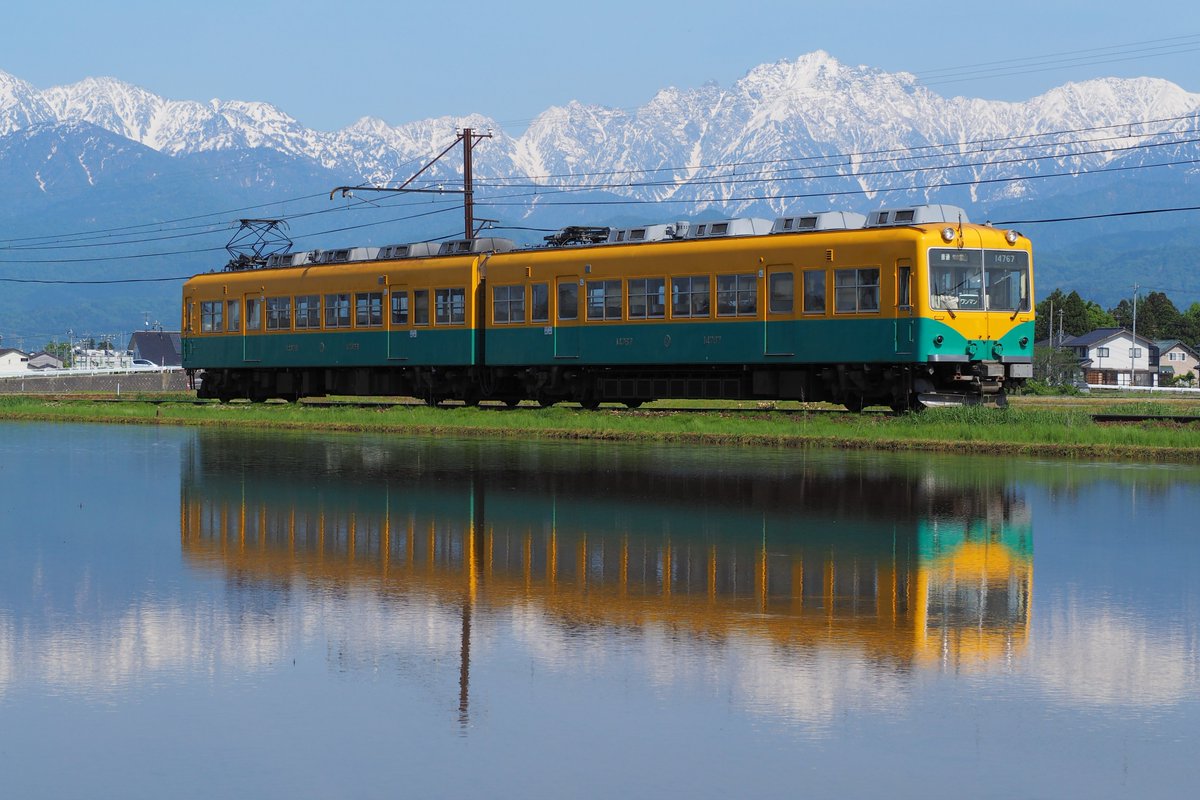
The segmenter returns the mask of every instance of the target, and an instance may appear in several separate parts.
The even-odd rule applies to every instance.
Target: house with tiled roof
[[[1060,346],[1074,351],[1089,385],[1134,386],[1158,386],[1159,362],[1159,348],[1154,341],[1121,328],[1101,328],[1082,335],[1066,338]]]
[[[1159,360],[1159,368],[1160,374],[1175,377],[1182,376],[1190,373],[1194,376],[1200,374],[1200,354],[1194,349],[1178,339],[1169,339],[1156,341],[1160,353]]]
[[[14,348],[0,348],[0,372],[13,372],[28,369],[29,354]]]
[[[127,349],[134,359],[144,359],[163,367],[181,366],[182,360],[181,334],[177,331],[171,331],[149,330],[132,333]]]

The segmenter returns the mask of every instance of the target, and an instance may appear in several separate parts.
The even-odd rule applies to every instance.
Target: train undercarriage
[[[940,406],[1006,404],[1006,390],[1023,381],[1006,377],[1006,366],[995,361],[951,364],[827,364],[768,367],[753,365],[707,365],[668,367],[588,367],[584,366],[348,368],[224,369],[198,371],[198,396],[227,402],[238,398],[258,402],[276,398],[288,401],[332,395],[416,397],[431,405],[457,400],[471,406],[483,401],[498,401],[513,406],[527,399],[546,405],[573,401],[592,409],[603,403],[621,403],[631,407],[662,399],[789,400],[838,403],[855,412],[869,406],[884,406],[900,411]]]

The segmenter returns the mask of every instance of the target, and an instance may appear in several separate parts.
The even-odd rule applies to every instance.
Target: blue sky
[[[1022,101],[1064,82],[1104,76],[1157,76],[1200,93],[1200,14],[1191,2],[1150,1],[1131,5],[1090,1],[929,4],[744,0],[734,3],[613,0],[597,3],[456,0],[444,3],[212,0],[200,4],[131,0],[109,4],[68,0],[44,0],[7,7],[2,15],[7,35],[0,68],[42,89],[92,76],[110,75],[173,99],[236,99],[269,101],[310,127],[333,131],[369,114],[395,124],[447,114],[484,113],[516,132],[544,108],[571,100],[635,108],[664,86],[692,87],[711,79],[728,86],[753,66],[822,49],[844,62],[918,73],[940,94]],[[967,67],[1001,61],[1004,77],[969,76]],[[1048,69],[1014,60],[1041,57],[1085,62]]]

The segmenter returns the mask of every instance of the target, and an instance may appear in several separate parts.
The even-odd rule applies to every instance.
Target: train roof
[[[377,260],[394,260],[483,253],[491,253],[657,242],[718,239],[737,237],[857,230],[941,224],[957,225],[970,224],[965,210],[957,206],[942,204],[924,204],[880,209],[865,215],[848,211],[824,211],[793,214],[771,220],[749,217],[694,221],[683,220],[626,227],[568,226],[545,238],[546,244],[522,249],[513,240],[499,237],[480,237],[439,242],[416,242],[373,247],[352,247],[273,254],[257,267],[280,268],[310,265],[326,265]]]

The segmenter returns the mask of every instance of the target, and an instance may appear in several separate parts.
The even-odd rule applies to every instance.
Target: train
[[[1032,377],[1034,324],[1032,246],[1021,232],[970,222],[961,207],[919,204],[858,214],[838,210],[781,217],[685,221],[626,227],[568,227],[529,248],[498,237],[276,254],[248,268],[196,274],[182,286],[182,360],[203,399],[262,401],[332,395],[416,397],[427,402],[578,403],[588,409],[610,402],[635,407],[652,400],[687,399],[829,402],[854,410],[882,404],[898,411],[933,406],[1006,402],[1007,393]]]

